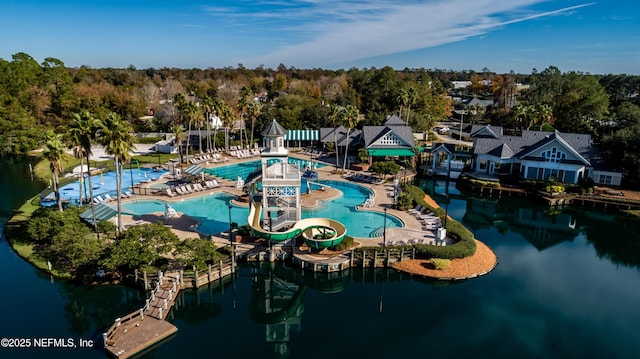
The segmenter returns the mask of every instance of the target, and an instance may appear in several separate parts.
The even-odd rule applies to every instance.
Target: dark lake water
[[[416,357],[459,358],[640,358],[640,225],[624,217],[578,210],[547,211],[528,202],[513,199],[489,200],[461,194],[449,186],[450,202],[446,207],[450,215],[463,223],[496,252],[499,258],[499,266],[487,276],[458,283],[441,283],[424,280],[381,269],[353,270],[335,276],[319,275],[283,266],[242,266],[234,280],[221,285],[182,292],[178,307],[172,311],[172,321],[179,329],[177,335],[142,357],[148,358],[207,357],[264,358],[387,358]],[[140,307],[144,300],[144,293],[124,286],[82,287],[64,283],[34,269],[14,254],[4,238],[0,242],[0,274],[2,316],[0,320],[0,338],[67,338],[99,341],[103,330],[116,318]],[[30,181],[25,164],[4,162],[0,176],[2,226],[11,211],[42,187]],[[0,358],[104,358],[104,352],[98,348],[0,349]],[[423,183],[424,189],[435,191],[437,200],[443,200],[444,183]]]

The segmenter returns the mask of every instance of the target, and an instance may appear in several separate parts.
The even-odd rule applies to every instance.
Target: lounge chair
[[[421,213],[424,209],[425,207],[419,204],[415,207],[413,208],[408,210],[407,212],[411,213],[409,214],[414,214]]]
[[[111,196],[111,195],[107,193],[107,194],[104,195],[104,201],[108,202],[114,200],[115,198]]]
[[[217,187],[215,183],[214,184],[214,180],[210,180],[205,183],[205,185],[209,188],[213,188]]]
[[[423,226],[423,230],[428,231],[433,231],[441,227],[441,225],[440,224],[436,224],[430,225],[432,224],[428,224]]]
[[[125,195],[128,197],[132,197],[136,195],[134,194],[130,191],[125,191]]]
[[[187,192],[183,192],[183,191],[180,187],[176,187],[175,190],[179,195],[185,195],[186,193]]]
[[[169,188],[167,188],[166,187],[165,192],[169,197],[173,197],[177,195],[176,194],[172,192],[173,191]]]

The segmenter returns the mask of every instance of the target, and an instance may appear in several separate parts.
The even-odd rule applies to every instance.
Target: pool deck
[[[405,240],[417,238],[430,239],[436,238],[433,231],[424,231],[420,221],[406,211],[400,211],[393,209],[393,198],[387,196],[388,188],[392,186],[392,182],[379,184],[368,184],[356,183],[371,189],[375,194],[375,205],[367,208],[358,206],[357,210],[384,212],[384,208],[388,209],[387,213],[400,219],[404,223],[404,228],[389,228],[386,232],[386,241],[392,241]],[[163,213],[155,213],[139,216],[122,215],[122,220],[125,227],[136,223],[161,221],[172,228],[173,232],[181,239],[205,237],[194,229],[198,222],[186,215],[179,214],[179,217],[164,219]],[[242,195],[242,190],[236,188],[236,181],[217,178],[220,187],[188,194],[170,197],[160,191],[147,195],[137,195],[135,199],[124,199],[125,202],[139,199],[158,200],[170,202],[175,202],[204,195],[223,191],[236,196]],[[308,194],[302,194],[302,206],[307,207],[315,207],[320,200],[329,200],[337,195],[336,190],[328,189],[326,190],[315,190]],[[350,182],[334,171],[335,165],[327,162],[323,162],[326,166],[316,169],[320,180],[330,180]],[[257,157],[242,159],[226,156],[228,161],[220,163],[202,163],[198,165],[205,168],[210,168],[256,160]],[[384,239],[380,237],[374,238],[354,238],[362,246],[379,246],[383,244]],[[218,245],[229,245],[228,233],[224,232],[210,237]],[[148,188],[150,184],[167,181],[172,178],[169,172],[156,180],[142,185]],[[290,158],[309,160],[309,156],[290,152]],[[237,247],[238,251],[251,250],[250,245],[243,244]],[[236,201],[235,205],[247,205]]]

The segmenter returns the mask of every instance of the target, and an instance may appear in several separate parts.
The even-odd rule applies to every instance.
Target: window
[[[390,132],[379,140],[379,144],[384,145],[403,145],[404,143],[400,140],[398,136],[393,133]]]
[[[479,164],[479,169],[483,170],[487,169],[487,161],[485,160],[481,160]]]
[[[612,176],[610,175],[601,175],[600,174],[598,183],[605,184],[611,184],[612,182]]]
[[[555,147],[554,147],[549,150],[541,152],[540,155],[545,161],[546,162],[560,162],[560,160],[566,159],[566,154],[559,150]]]

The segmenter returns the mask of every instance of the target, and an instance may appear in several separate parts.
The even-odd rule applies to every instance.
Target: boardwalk
[[[108,353],[117,358],[124,359],[136,354],[177,332],[177,327],[164,320],[171,308],[180,289],[179,274],[173,275],[168,275],[164,279],[161,273],[156,287],[147,299],[144,307],[126,316],[117,319],[108,331],[103,334],[105,346]]]

